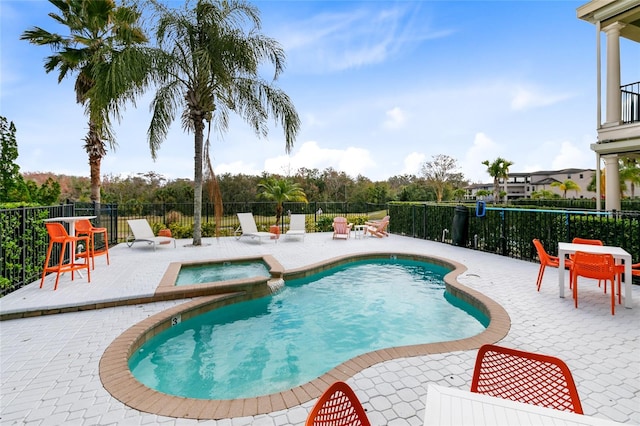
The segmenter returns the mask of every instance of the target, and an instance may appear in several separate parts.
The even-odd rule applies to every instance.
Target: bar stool
[[[94,227],[89,220],[85,219],[86,220],[80,220],[76,222],[75,229],[76,235],[87,235],[90,239],[89,249],[92,260],[92,269],[95,269],[95,256],[107,254],[106,255],[108,266],[109,264],[108,239],[107,228],[99,227]],[[96,251],[95,246],[95,234],[104,234],[104,248]]]
[[[45,223],[49,236],[49,244],[40,286],[42,288],[47,272],[56,272],[56,278],[54,290],[57,290],[60,273],[71,272],[71,279],[74,280],[74,271],[86,268],[87,272],[87,279],[90,283],[89,252],[88,253],[89,241],[89,236],[78,237],[69,235],[63,225],[59,223]],[[61,244],[60,258],[58,264],[49,266],[51,255],[53,250],[54,244]],[[64,263],[64,257],[67,245],[71,245],[71,261],[68,263]],[[85,246],[84,252],[78,254],[74,253],[77,242],[84,242]],[[85,258],[85,263],[76,263],[76,258]]]

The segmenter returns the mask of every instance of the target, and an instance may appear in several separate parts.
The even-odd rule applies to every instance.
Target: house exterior
[[[501,191],[505,191],[506,186],[507,199],[513,199],[532,198],[533,193],[545,190],[550,191],[563,197],[565,196],[562,190],[556,186],[551,186],[555,182],[562,183],[568,180],[572,181],[580,187],[580,191],[567,191],[566,198],[595,198],[598,194],[592,191],[588,191],[587,188],[591,182],[596,171],[593,169],[586,169],[570,168],[560,170],[528,172],[523,173],[515,172],[510,172],[505,185],[504,179],[499,179]],[[489,183],[479,183],[470,185],[465,188],[466,192],[465,199],[472,200],[483,198],[490,200],[494,199],[492,194],[486,197],[478,197],[477,192],[483,189],[493,194],[493,182]]]
[[[596,33],[596,71],[597,75],[596,88],[597,95],[596,114],[597,142],[590,146],[596,155],[597,199],[600,200],[600,172],[603,161],[605,168],[605,210],[620,210],[620,198],[618,159],[622,156],[634,157],[640,159],[640,69],[634,82],[621,82],[620,70],[621,66],[620,37],[624,38],[640,44],[640,2],[636,0],[593,0],[577,8],[577,17],[595,25]],[[601,68],[601,58],[602,40],[601,33],[605,34],[605,69]]]

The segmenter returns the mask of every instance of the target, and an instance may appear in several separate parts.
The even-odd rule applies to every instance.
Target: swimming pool
[[[269,277],[271,276],[266,264],[262,261],[258,260],[250,261],[227,261],[212,263],[189,265],[183,265],[180,269],[175,282],[176,286],[207,283],[256,277]]]
[[[307,277],[287,282],[285,290],[275,295],[218,308],[177,324],[146,342],[130,358],[129,365],[134,376],[142,383],[161,392],[183,397],[205,399],[227,399],[246,398],[283,391],[310,381],[346,361],[361,354],[386,348],[460,339],[481,333],[489,322],[477,309],[445,293],[444,277],[451,269],[446,267],[412,260],[387,258],[351,262]]]
[[[267,282],[249,288],[241,284],[225,285],[224,292],[206,293],[182,292],[189,300],[151,316],[128,328],[105,349],[99,364],[100,379],[104,388],[112,396],[128,406],[137,410],[175,418],[198,419],[221,419],[259,415],[297,407],[320,396],[325,389],[336,380],[346,381],[372,366],[386,361],[477,349],[484,344],[496,343],[507,335],[511,322],[508,314],[502,306],[480,292],[458,282],[457,277],[466,271],[466,266],[453,260],[430,255],[379,251],[349,254],[328,259],[294,269],[284,269],[271,254],[262,256],[271,266],[272,277],[275,271],[288,282],[315,274],[353,261],[388,258],[416,260],[442,265],[451,270],[444,278],[447,293],[467,302],[485,314],[490,320],[488,327],[480,333],[471,337],[456,340],[386,348],[359,355],[339,365],[321,376],[301,385],[285,391],[257,397],[228,400],[199,399],[179,397],[159,392],[139,382],[130,371],[128,362],[132,355],[145,343],[177,322],[241,301],[249,300],[269,294]],[[172,294],[178,289],[170,279],[171,275],[168,270],[162,280],[166,285],[163,289],[159,286],[156,296],[157,300],[176,297]],[[203,284],[191,287],[202,288]]]

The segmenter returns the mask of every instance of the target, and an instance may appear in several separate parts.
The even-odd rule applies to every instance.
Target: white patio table
[[[610,426],[623,424],[612,421],[544,407],[490,396],[471,392],[429,384],[424,415],[424,425],[426,426],[503,425],[507,426],[532,425],[597,426],[595,425]]]
[[[562,299],[564,296],[564,280],[565,260],[567,255],[580,251],[598,254],[611,254],[618,264],[624,262],[624,304],[625,308],[631,309],[633,305],[632,300],[632,275],[631,271],[632,259],[631,254],[620,247],[569,243],[560,242],[558,245],[558,250],[559,266],[558,271],[559,295]]]

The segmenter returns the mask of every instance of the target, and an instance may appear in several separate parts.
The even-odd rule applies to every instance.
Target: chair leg
[[[51,255],[53,248],[53,242],[52,240],[49,244],[49,245],[44,266],[40,286],[40,288],[42,288],[47,273]]]
[[[611,314],[615,316],[615,275],[612,279],[611,290]]]
[[[577,277],[575,274],[573,277],[573,293],[575,308],[578,308],[578,292]]]
[[[541,264],[540,267],[538,275],[536,284],[537,286],[537,291],[540,291],[542,279],[544,274],[545,266],[546,265]]]
[[[61,270],[63,265],[65,252],[66,250],[67,242],[63,242],[61,250],[59,263],[57,268],[57,272],[56,279],[54,287],[54,291],[58,289],[57,288],[59,280]],[[72,281],[73,279],[73,270],[72,272]],[[73,255],[72,257],[72,263],[73,261]]]

